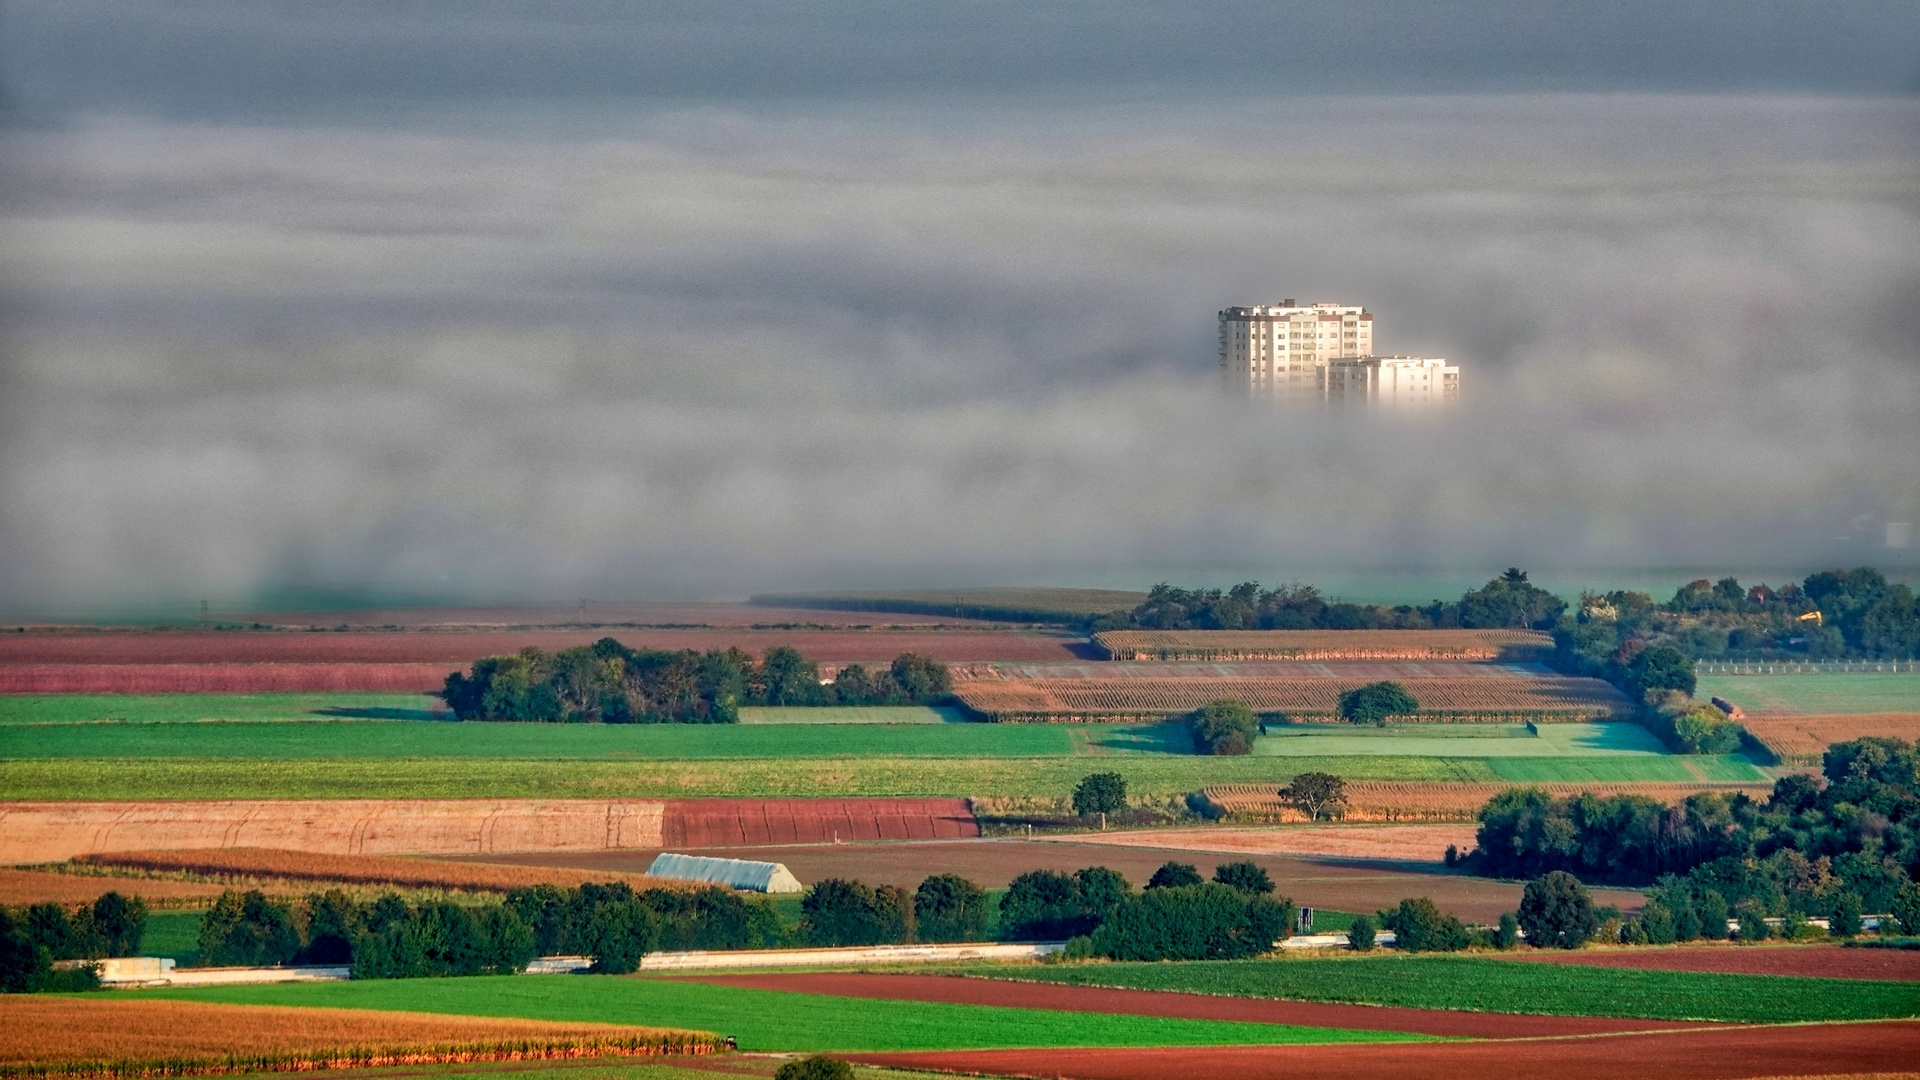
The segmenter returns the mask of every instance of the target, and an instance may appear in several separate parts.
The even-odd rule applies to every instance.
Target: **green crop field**
[[[841,724],[862,724],[877,725],[964,723],[971,722],[958,708],[926,706],[847,706],[801,707],[747,706],[741,708],[739,722],[744,725]]]
[[[1764,675],[1700,675],[1695,697],[1721,696],[1751,712],[1799,713],[1808,715],[1895,712],[1920,713],[1920,673],[1827,673]]]
[[[1492,957],[1398,954],[1331,958],[1289,958],[1232,962],[1138,963],[1017,967],[1004,965],[956,970],[999,978],[1236,996],[1495,1012],[1770,1023],[1920,1017],[1920,983],[1659,971],[1522,961]]]
[[[149,912],[141,940],[140,955],[174,959],[184,966],[197,957],[198,934],[203,912],[197,911],[168,911]]]
[[[152,695],[78,694],[52,695],[0,695],[0,725],[116,723],[196,723],[214,721],[317,721],[331,718],[350,720],[431,720],[451,717],[437,697],[411,694],[351,693],[291,693],[283,694],[192,694]]]
[[[1498,779],[1523,783],[1722,782],[1762,782],[1770,777],[1742,755],[1669,756],[1656,757],[1600,757],[1489,758],[1486,763]]]
[[[1257,755],[1322,757],[1376,754],[1415,756],[1508,758],[1519,757],[1668,756],[1665,746],[1643,726],[1633,723],[1567,723],[1537,725],[1535,736],[1523,725],[1481,724],[1417,724],[1371,728],[1342,725],[1270,726],[1268,735],[1256,739],[1254,751]]]
[[[870,1051],[1012,1047],[1221,1045],[1259,1045],[1346,1042],[1425,1041],[1424,1037],[1322,1028],[862,999],[719,986],[652,978],[501,976],[434,980],[429,987],[416,980],[292,984],[139,992],[144,996],[249,1004],[434,1012],[478,1016],[652,1025],[703,1030],[736,1037],[743,1051]]]

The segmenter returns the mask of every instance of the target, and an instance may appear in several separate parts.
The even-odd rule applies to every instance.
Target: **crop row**
[[[343,855],[261,848],[217,848],[213,849],[129,851],[82,856],[74,861],[86,865],[156,872],[180,872],[222,878],[311,881],[491,892],[548,883],[575,887],[583,882],[621,879],[646,888],[673,884],[638,875],[548,867],[454,862],[369,855]]]
[[[1332,715],[1337,711],[1340,695],[1353,685],[1340,679],[1124,679],[1040,679],[1021,681],[985,681],[956,684],[956,696],[969,709],[989,719],[1104,719],[1164,717],[1191,711],[1211,701],[1225,699],[1241,701],[1257,711],[1300,717]],[[1406,684],[1420,704],[1422,714],[1442,714],[1454,718],[1510,719],[1528,715],[1578,717],[1608,716],[1625,704],[1618,691],[1599,680],[1561,677],[1499,679],[1489,678],[1413,680]]]
[[[1875,714],[1744,718],[1740,723],[1782,763],[1798,765],[1817,764],[1829,745],[1868,736],[1892,737],[1911,741],[1920,737],[1920,713],[1879,713]]]
[[[1346,786],[1347,804],[1342,818],[1356,822],[1445,822],[1474,820],[1478,810],[1493,796],[1519,783],[1476,782],[1458,783],[1389,780],[1383,781],[1350,781]],[[1237,822],[1286,822],[1307,820],[1303,812],[1278,796],[1279,787],[1269,784],[1231,784],[1203,787],[1202,792],[1209,804]],[[1766,784],[1662,783],[1564,783],[1527,784],[1563,797],[1589,792],[1598,795],[1644,795],[1670,804],[1700,791],[1743,791],[1757,798],[1765,798],[1771,787]]]
[[[1100,632],[1093,639],[1110,660],[1139,660],[1143,661],[1288,659],[1297,660],[1448,660],[1539,659],[1553,648],[1551,637],[1523,630],[1380,630],[1156,631],[1128,630]]]

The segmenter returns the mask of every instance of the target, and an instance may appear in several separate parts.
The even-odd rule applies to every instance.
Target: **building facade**
[[[1288,298],[1278,305],[1228,308],[1219,312],[1219,369],[1224,384],[1231,392],[1260,400],[1287,401],[1317,401],[1324,398],[1326,365],[1335,358],[1371,356],[1373,316],[1360,306],[1321,302],[1303,306]]]
[[[1420,409],[1446,406],[1457,403],[1459,396],[1459,368],[1440,358],[1396,356],[1380,357],[1335,358],[1326,366],[1325,401],[1332,408]]]

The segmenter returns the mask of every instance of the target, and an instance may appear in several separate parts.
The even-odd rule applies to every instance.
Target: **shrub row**
[[[0,906],[0,992],[24,992],[88,988],[98,984],[91,968],[56,970],[54,961],[86,960],[137,955],[148,915],[145,904],[137,898],[128,899],[110,890],[90,905],[70,907],[56,903],[43,903],[12,910]]]

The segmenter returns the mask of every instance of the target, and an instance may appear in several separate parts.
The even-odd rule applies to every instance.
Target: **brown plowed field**
[[[978,836],[978,826],[963,799],[656,800],[555,800],[257,800],[220,802],[0,803],[0,864],[43,863],[108,852],[248,848],[341,855],[487,855],[494,852],[629,851],[704,846],[899,840]]]
[[[782,800],[670,799],[664,825],[663,845],[671,848],[824,843],[884,840],[933,840],[980,836],[978,823],[964,799],[806,799]]]
[[[1457,1043],[1249,1047],[1107,1048],[847,1054],[854,1061],[899,1068],[1088,1080],[1163,1080],[1167,1077],[1204,1077],[1208,1080],[1288,1080],[1309,1075],[1317,1080],[1468,1080],[1539,1076],[1563,1080],[1616,1080],[1646,1078],[1669,1080],[1722,1080],[1782,1076],[1819,1076],[1911,1070],[1920,1057],[1920,1021],[1757,1028],[1713,1028],[1643,1034]]]
[[[1075,834],[1044,838],[1052,842],[1149,847],[1200,853],[1281,855],[1441,862],[1448,845],[1466,853],[1476,845],[1476,826],[1460,825],[1411,825],[1245,829],[1209,828]]]
[[[383,608],[324,611],[274,611],[216,615],[227,622],[332,630],[342,625],[357,629],[506,630],[550,629],[613,633],[639,627],[674,628],[692,627],[873,626],[957,623],[962,626],[982,625],[975,620],[943,616],[759,606],[737,603],[591,604],[585,605],[527,605],[463,608]]]
[[[1475,821],[1477,812],[1492,796],[1514,787],[1537,787],[1563,797],[1589,792],[1602,796],[1623,794],[1644,795],[1670,804],[1702,791],[1740,791],[1762,801],[1771,793],[1771,784],[1581,783],[1528,784],[1495,782],[1349,781],[1346,786],[1348,802],[1343,819],[1349,822]],[[1235,784],[1205,787],[1202,794],[1216,807],[1239,820],[1282,823],[1307,820],[1303,812],[1278,798],[1276,785]]]
[[[1875,714],[1797,716],[1749,716],[1739,721],[1743,727],[1784,762],[1800,764],[1817,764],[1829,745],[1868,736],[1892,737],[1910,741],[1920,738],[1920,713],[1879,713]]]
[[[1256,660],[1252,661],[1099,662],[1004,662],[968,666],[954,671],[955,679],[1024,683],[1033,680],[1096,680],[1100,681],[1193,679],[1208,680],[1339,680],[1355,685],[1381,680],[1466,679],[1508,680],[1553,677],[1555,672],[1537,663],[1485,663],[1442,661],[1326,661]]]
[[[688,980],[722,985],[837,996],[1162,1017],[1298,1025],[1478,1038],[1528,1038],[1701,1027],[1699,1023],[1594,1017],[1554,1017],[1221,997],[1195,994],[1060,985],[936,975],[844,973],[781,974],[699,976]]]
[[[366,663],[224,663],[180,664],[56,664],[0,665],[0,694],[147,694],[355,692],[423,693],[441,689],[451,668],[447,665]]]
[[[595,873],[564,867],[538,867],[360,855],[341,855],[253,848],[135,851],[87,855],[75,861],[83,864],[156,872],[186,872],[208,876],[268,880],[331,882],[496,892],[547,883],[572,887],[589,880],[624,879],[637,888],[676,887],[678,883],[633,874]],[[218,891],[218,885],[197,886]],[[108,881],[113,879],[94,878],[81,880]],[[127,888],[122,882],[108,887]]]
[[[1522,630],[1455,630],[1367,630],[1345,631],[1295,630],[1242,631],[1110,631],[1097,634],[1092,639],[1112,660],[1247,660],[1270,659],[1328,660],[1447,660],[1537,659],[1554,649],[1550,635]]]
[[[1266,868],[1281,894],[1313,908],[1365,913],[1397,904],[1402,898],[1428,896],[1441,908],[1471,922],[1490,924],[1517,907],[1523,886],[1464,875],[1420,870],[1409,864],[1265,855],[1208,857],[1175,849],[1067,844],[999,838],[915,843],[876,843],[697,850],[684,848],[688,853],[782,862],[804,882],[840,876],[913,888],[929,875],[952,871],[988,888],[1003,888],[1018,874],[1038,869],[1069,872],[1096,864],[1116,869],[1137,886],[1147,881],[1158,867],[1170,860],[1195,864],[1207,875],[1217,864],[1244,858]],[[561,865],[593,870],[644,871],[656,851],[487,856],[487,861],[529,865]],[[1594,889],[1595,902],[1637,912],[1645,897],[1626,890]]]
[[[371,1047],[573,1039],[664,1033],[664,1029],[403,1012],[217,1004],[114,996],[56,997],[9,995],[0,999],[0,1063],[45,1063],[79,1061],[143,1061],[255,1054],[285,1054]]]
[[[170,906],[177,901],[193,901],[217,897],[224,889],[218,884],[161,879],[131,880],[92,875],[0,869],[0,905],[15,906],[46,902],[66,904],[91,903],[105,892],[116,891],[126,896],[138,896],[152,903],[158,901]]]
[[[287,631],[118,631],[20,633],[0,635],[0,667],[90,665],[419,664],[446,665],[446,672],[485,656],[513,653],[530,646],[550,651],[587,644],[609,635],[634,648],[709,650],[737,646],[759,656],[775,645],[792,645],[810,659],[831,662],[885,662],[906,651],[950,661],[1074,661],[1070,638],[987,630],[765,630],[717,628],[628,630],[614,629],[556,631],[297,632]]]
[[[1257,711],[1301,716],[1334,714],[1341,694],[1365,680],[1320,677],[1255,679],[1040,679],[1020,681],[969,680],[956,683],[956,696],[974,712],[1003,719],[1126,719],[1170,716],[1191,711],[1218,699],[1242,701]],[[1464,718],[1511,719],[1520,715],[1555,716],[1567,718],[1603,716],[1625,707],[1625,699],[1612,686],[1595,679],[1544,676],[1523,678],[1480,677],[1402,680],[1426,714]]]
[[[1519,960],[1636,969],[1920,982],[1920,951],[1818,944],[1741,946],[1696,944],[1676,947],[1564,951],[1560,950],[1523,950],[1510,956]]]

